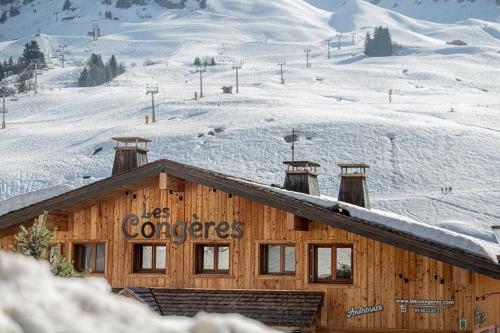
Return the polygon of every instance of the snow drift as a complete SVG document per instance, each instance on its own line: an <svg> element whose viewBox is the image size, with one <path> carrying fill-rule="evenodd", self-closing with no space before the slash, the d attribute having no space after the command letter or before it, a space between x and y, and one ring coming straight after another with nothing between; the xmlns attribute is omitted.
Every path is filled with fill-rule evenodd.
<svg viewBox="0 0 500 333"><path fill-rule="evenodd" d="M82 332L129 333L230 333L271 333L275 331L261 324L238 315L199 314L194 318L170 317L161 317L149 310L146 305L124 297L112 294L109 286L103 278L81 278L66 279L54 277L45 262L38 262L32 258L0 251L0 333L56 333L67 332L78 333Z"/></svg>

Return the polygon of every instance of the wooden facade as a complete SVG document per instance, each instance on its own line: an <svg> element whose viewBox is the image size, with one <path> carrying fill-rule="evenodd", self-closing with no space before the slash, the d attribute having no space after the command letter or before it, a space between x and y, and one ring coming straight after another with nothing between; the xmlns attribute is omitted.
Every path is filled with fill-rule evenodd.
<svg viewBox="0 0 500 333"><path fill-rule="evenodd" d="M64 254L73 259L76 244L90 244L97 243L105 245L105 270L102 274L114 288L148 287L155 288L189 288L213 290L279 290L324 292L324 299L315 326L308 330L322 332L468 332L500 323L500 280L474 272L383 242L298 216L286 211L213 187L161 173L147 178L135 187L122 187L112 192L102 193L67 207L51 210L49 216L49 226L55 229L54 243L61 244ZM314 244L347 244L353 248L352 284L312 283L310 275L310 246ZM261 244L295 244L295 275L275 275L261 274ZM196 244L228 244L230 249L230 264L228 274L199 274L196 269ZM164 244L167 248L166 271L150 273L134 273L134 244ZM189 225L198 221L202 224L201 238L194 239L187 232L185 240L162 231L158 237L157 229L150 239L145 239L140 228L148 221L153 224L167 222L172 226L179 220ZM451 305L439 313L403 312L398 300L454 301ZM221 239L214 225L221 221L241 222L242 236ZM0 231L0 248L7 249L14 245L14 236L19 230L19 225L13 225ZM384 310L347 318L350 309L382 305ZM140 222L137 226L125 224L128 235L138 235L134 239L126 238L122 230L124 218L130 214L138 215ZM466 328L460 329L460 320L466 320ZM160 214L166 210L170 213L168 218ZM151 213L150 217L142 218L144 212ZM33 219L27 219L24 224L30 224ZM479 324L479 316L485 320Z"/></svg>

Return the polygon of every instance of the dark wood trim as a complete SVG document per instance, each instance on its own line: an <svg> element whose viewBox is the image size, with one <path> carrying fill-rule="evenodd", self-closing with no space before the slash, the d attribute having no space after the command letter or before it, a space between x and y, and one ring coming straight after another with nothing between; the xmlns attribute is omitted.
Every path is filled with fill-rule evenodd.
<svg viewBox="0 0 500 333"><path fill-rule="evenodd" d="M354 276L354 249L353 244L339 244L333 243L329 244L323 243L310 243L309 246L309 278L309 283L347 284L353 284ZM351 279L337 279L337 248L351 248ZM331 278L318 278L318 248L326 248L330 249L331 253L330 257L331 263Z"/></svg>
<svg viewBox="0 0 500 333"><path fill-rule="evenodd" d="M294 261L294 272L286 271L286 264L285 260L286 256L286 247L293 247L296 255L296 245L292 243L274 243L270 242L268 243L260 243L259 246L259 271L260 275L266 275L289 276L296 276L296 258ZM269 263L268 248L270 246L279 246L280 250L280 272L268 272L267 268Z"/></svg>
<svg viewBox="0 0 500 333"><path fill-rule="evenodd" d="M132 243L133 265L132 273L151 274L166 274L168 265L168 244L161 242L157 242L139 243L137 242L133 244ZM152 252L151 269L142 268L142 252L144 246L148 246L152 247ZM156 268L157 254L157 247L165 247L165 268L161 269Z"/></svg>
<svg viewBox="0 0 500 333"><path fill-rule="evenodd" d="M106 244L103 242L72 242L73 252L73 259L75 268L78 272L82 272L86 271L81 262L80 259L82 252L81 252L84 246L92 246L91 257L91 262L90 273L105 274L106 270L107 252ZM97 261L97 246L100 245L104 247L104 267L103 271L96 271Z"/></svg>
<svg viewBox="0 0 500 333"><path fill-rule="evenodd" d="M365 237L391 245L493 278L500 279L500 264L496 264L490 260L470 253L463 249L457 248L422 238L391 228L376 223L347 216L315 204L290 197L247 181L240 181L236 178L191 166L167 160L159 160L135 169L94 183L7 214L0 216L0 230L28 221L41 214L46 210L50 212L60 210L96 197L103 193L120 190L125 191L141 180L157 175L161 172L165 172L176 177L214 188L231 194L285 211L307 219L328 225Z"/></svg>
<svg viewBox="0 0 500 333"><path fill-rule="evenodd" d="M213 274L228 275L230 270L231 262L231 248L229 244L199 243L194 244L196 256L195 257L195 265L196 269L195 274ZM214 247L214 256L213 269L206 269L203 267L204 259L204 247ZM229 269L219 269L219 247L227 247L229 251Z"/></svg>

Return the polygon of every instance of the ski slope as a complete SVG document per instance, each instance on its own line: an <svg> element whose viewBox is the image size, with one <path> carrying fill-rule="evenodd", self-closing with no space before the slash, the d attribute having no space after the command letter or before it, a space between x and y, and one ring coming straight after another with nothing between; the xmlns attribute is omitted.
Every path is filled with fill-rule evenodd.
<svg viewBox="0 0 500 333"><path fill-rule="evenodd" d="M20 16L8 20L10 26L0 26L7 41L0 43L0 57L17 56L26 42L36 37L47 53L55 56L59 45L67 45L66 65L63 69L56 58L49 58L51 69L39 76L40 93L17 96L18 101L7 100L8 128L0 132L0 200L23 193L63 183L78 186L110 175L114 151L111 136L138 135L152 138L150 159L167 158L265 183L281 183L285 177L282 161L290 158L290 148L282 138L294 128L302 132L296 150L296 158L314 160L321 164L320 186L323 194L336 197L339 184L337 162L365 162L371 165L368 184L373 207L397 213L427 223L491 242L496 242L490 227L500 219L500 99L500 35L499 10L491 0L460 4L453 1L425 3L418 10L401 0L399 7L390 8L384 0L377 6L361 0L339 1L335 8L320 7L320 0L306 2L297 0L209 0L207 10L200 10L193 1L183 10L167 10L154 4L143 8L135 5L129 10L110 9L119 20L105 20L98 17L108 8L94 1L75 1L75 20L56 21L53 13L61 8L60 2L48 2L46 8L23 8ZM106 60L112 53L127 66L127 72L106 85L92 88L77 88L76 81L84 61L91 52L102 54ZM395 42L402 46L399 55L386 58L366 58L363 54L364 35L378 25L389 25ZM219 65L208 68L204 76L204 99L192 99L200 81L192 65L195 56L215 58ZM144 116L151 113L150 98L144 93L147 84L158 84L160 93L156 95L157 124L144 125ZM239 94L223 95L220 87L236 84L232 61L242 62ZM85 35L97 22L104 36L95 41ZM285 85L280 84L278 61L285 61ZM311 69L306 69L304 48L311 48ZM333 37L330 60L323 40ZM467 46L452 46L445 43L457 39L464 40ZM461 5L474 9L470 17L464 17ZM151 66L142 65L146 59L159 62ZM37 25L41 30L40 38L34 35ZM393 89L392 104L388 99L389 89ZM451 194L440 189L452 186Z"/></svg>

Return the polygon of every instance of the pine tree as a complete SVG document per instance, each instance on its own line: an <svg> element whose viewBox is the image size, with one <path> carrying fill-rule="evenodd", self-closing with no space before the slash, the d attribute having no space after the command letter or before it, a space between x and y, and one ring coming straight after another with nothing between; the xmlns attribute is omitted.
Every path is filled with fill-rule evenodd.
<svg viewBox="0 0 500 333"><path fill-rule="evenodd" d="M391 56L393 53L393 46L391 36L388 28L385 28L380 26L375 28L373 35L373 38L371 38L369 33L367 33L365 44L365 55L372 57L378 57Z"/></svg>
<svg viewBox="0 0 500 333"><path fill-rule="evenodd" d="M130 1L128 0L117 0L115 7L118 8L126 9L131 7Z"/></svg>
<svg viewBox="0 0 500 333"><path fill-rule="evenodd" d="M215 66L216 64L215 60L212 56L210 66Z"/></svg>
<svg viewBox="0 0 500 333"><path fill-rule="evenodd" d="M72 4L70 0L65 0L65 2L64 2L62 10L65 11L67 11L71 9Z"/></svg>
<svg viewBox="0 0 500 333"><path fill-rule="evenodd" d="M0 24L2 24L6 22L8 17L7 15L7 11L4 11L1 16L0 19Z"/></svg>
<svg viewBox="0 0 500 333"><path fill-rule="evenodd" d="M10 17L12 17L16 16L20 14L20 12L17 8L12 6L10 10Z"/></svg>
<svg viewBox="0 0 500 333"><path fill-rule="evenodd" d="M1 82L4 78L4 69L1 63L0 64L0 80Z"/></svg>
<svg viewBox="0 0 500 333"><path fill-rule="evenodd" d="M46 224L49 213L45 212L42 219L37 219L29 229L21 225L21 230L15 237L16 243L16 247L14 250L27 256L31 256L38 260L48 260L49 262L52 273L57 276L64 277L80 276L81 275L75 272L72 264L68 259L57 252L50 253L49 249L50 241L53 236L53 232L47 228Z"/></svg>
<svg viewBox="0 0 500 333"><path fill-rule="evenodd" d="M85 67L80 76L78 80L78 85L81 87L88 87L88 72L86 67Z"/></svg>
<svg viewBox="0 0 500 333"><path fill-rule="evenodd" d="M114 55L112 55L108 62L108 64L111 76L111 79L117 76L118 74L118 64Z"/></svg>
<svg viewBox="0 0 500 333"><path fill-rule="evenodd" d="M103 2L102 3L106 5L111 5L112 4L111 0L103 0Z"/></svg>
<svg viewBox="0 0 500 333"><path fill-rule="evenodd" d="M198 57L195 57L194 64L196 66L200 66L201 64L201 62L200 57L196 56Z"/></svg>
<svg viewBox="0 0 500 333"><path fill-rule="evenodd" d="M113 17L112 18L112 13L110 10L105 12L105 17L106 19L110 19L110 21Z"/></svg>
<svg viewBox="0 0 500 333"><path fill-rule="evenodd" d="M26 44L23 53L21 60L23 62L28 62L32 60L37 60L41 66L45 66L45 60L43 52L41 52L38 45L36 41L32 40L31 42Z"/></svg>

